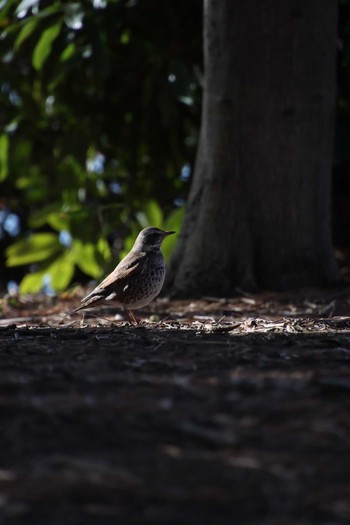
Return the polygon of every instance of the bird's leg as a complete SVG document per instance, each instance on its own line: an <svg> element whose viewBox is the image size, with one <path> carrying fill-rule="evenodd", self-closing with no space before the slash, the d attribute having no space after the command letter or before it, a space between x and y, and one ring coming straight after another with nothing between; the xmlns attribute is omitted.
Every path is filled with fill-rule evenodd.
<svg viewBox="0 0 350 525"><path fill-rule="evenodd" d="M130 320L132 324L138 325L138 321L135 316L133 312L131 310L127 309L128 317L129 315L129 320Z"/></svg>

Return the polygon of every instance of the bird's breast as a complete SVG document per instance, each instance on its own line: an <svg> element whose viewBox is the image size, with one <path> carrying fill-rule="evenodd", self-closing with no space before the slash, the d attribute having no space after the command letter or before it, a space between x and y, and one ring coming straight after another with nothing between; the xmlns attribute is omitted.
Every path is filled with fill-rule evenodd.
<svg viewBox="0 0 350 525"><path fill-rule="evenodd" d="M123 290L122 299L123 304L131 309L141 308L151 302L160 292L164 283L165 273L165 268L164 264L147 264L145 270L132 280L131 278Z"/></svg>

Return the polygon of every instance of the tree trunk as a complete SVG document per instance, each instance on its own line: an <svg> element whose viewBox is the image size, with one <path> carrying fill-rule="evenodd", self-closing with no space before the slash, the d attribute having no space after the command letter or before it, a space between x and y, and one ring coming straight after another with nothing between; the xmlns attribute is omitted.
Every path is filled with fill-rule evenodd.
<svg viewBox="0 0 350 525"><path fill-rule="evenodd" d="M205 80L201 132L194 177L182 232L169 268L169 284L177 295L230 295L238 288L290 289L302 286L329 285L337 280L337 271L333 253L330 228L330 188L334 110L337 20L337 2L328 0L205 0L204 30Z"/></svg>

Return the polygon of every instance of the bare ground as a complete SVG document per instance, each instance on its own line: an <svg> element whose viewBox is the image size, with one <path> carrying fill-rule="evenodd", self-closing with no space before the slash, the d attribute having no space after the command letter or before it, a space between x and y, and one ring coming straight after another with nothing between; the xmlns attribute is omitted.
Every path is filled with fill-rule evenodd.
<svg viewBox="0 0 350 525"><path fill-rule="evenodd" d="M160 300L152 306L153 320L165 319L163 323L147 321L150 311L142 313L143 323L135 327L116 320L111 312L99 312L100 317L62 318L62 304L51 299L3 303L4 316L0 326L0 524L88 525L109 523L158 525L261 524L275 525L346 524L350 522L350 346L349 290L326 293L307 292L293 296L248 296L227 300L210 299L190 302ZM63 305L67 311L72 305L68 299Z"/></svg>

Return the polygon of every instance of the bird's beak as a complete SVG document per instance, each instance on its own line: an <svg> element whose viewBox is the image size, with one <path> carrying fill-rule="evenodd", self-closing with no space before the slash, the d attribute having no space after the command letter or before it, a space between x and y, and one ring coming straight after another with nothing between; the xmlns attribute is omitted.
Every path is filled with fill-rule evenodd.
<svg viewBox="0 0 350 525"><path fill-rule="evenodd" d="M165 236L168 236L177 233L174 231L166 231L164 232Z"/></svg>

